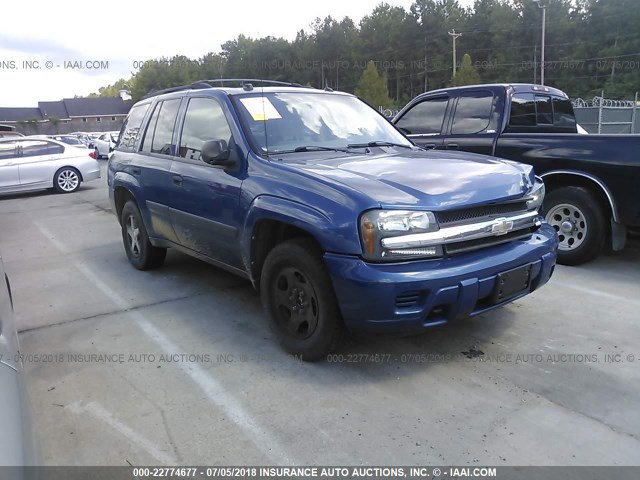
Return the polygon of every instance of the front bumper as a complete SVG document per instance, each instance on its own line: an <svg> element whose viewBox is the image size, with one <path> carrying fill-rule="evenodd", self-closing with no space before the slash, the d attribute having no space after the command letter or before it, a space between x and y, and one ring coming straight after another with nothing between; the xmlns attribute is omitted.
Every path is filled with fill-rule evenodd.
<svg viewBox="0 0 640 480"><path fill-rule="evenodd" d="M353 331L376 332L400 332L417 331L462 317L477 315L522 297L542 286L549 280L555 266L558 241L555 229L544 223L529 239L520 240L446 258L390 264L380 264L368 263L358 257L327 253L324 257L330 275L346 326ZM531 265L529 288L503 301L495 302L491 300L498 274L529 264Z"/></svg>

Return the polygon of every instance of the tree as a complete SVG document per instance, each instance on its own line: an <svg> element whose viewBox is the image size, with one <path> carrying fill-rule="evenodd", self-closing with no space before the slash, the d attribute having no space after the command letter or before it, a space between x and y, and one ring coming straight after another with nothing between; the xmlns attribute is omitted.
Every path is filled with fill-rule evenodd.
<svg viewBox="0 0 640 480"><path fill-rule="evenodd" d="M365 69L355 90L356 95L357 95L370 104L375 107L382 106L389 106L391 101L388 95L387 82L386 74L380 75L373 61L369 61Z"/></svg>
<svg viewBox="0 0 640 480"><path fill-rule="evenodd" d="M472 85L481 83L480 77L473 65L471 57L469 54L464 54L461 66L457 71L453 81L454 86Z"/></svg>

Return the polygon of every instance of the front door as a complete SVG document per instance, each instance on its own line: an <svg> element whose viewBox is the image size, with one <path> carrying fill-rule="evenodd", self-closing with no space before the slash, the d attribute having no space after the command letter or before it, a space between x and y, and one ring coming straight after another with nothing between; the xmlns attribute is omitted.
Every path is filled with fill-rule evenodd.
<svg viewBox="0 0 640 480"><path fill-rule="evenodd" d="M172 163L171 172L173 184L170 199L170 216L180 244L205 256L237 268L242 266L238 236L241 221L239 211L239 202L242 181L236 173L227 170L221 166L214 166L204 163L201 159L201 149L206 140L224 140L233 148L232 134L222 106L216 99L209 97L193 97L188 100L180 135L178 154Z"/></svg>
<svg viewBox="0 0 640 480"><path fill-rule="evenodd" d="M6 142L0 142L0 192L16 189L19 187L20 182L17 161L17 150L15 141L8 141Z"/></svg>

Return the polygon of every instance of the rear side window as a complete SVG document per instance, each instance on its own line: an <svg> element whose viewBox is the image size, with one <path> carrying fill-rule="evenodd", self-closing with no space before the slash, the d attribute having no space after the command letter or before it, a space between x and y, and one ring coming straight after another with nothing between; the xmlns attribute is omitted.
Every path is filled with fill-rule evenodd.
<svg viewBox="0 0 640 480"><path fill-rule="evenodd" d="M180 141L179 156L185 158L193 160L200 160L202 146L205 141L214 140L224 140L229 144L231 141L231 131L222 107L215 99L209 98L191 98L187 107Z"/></svg>
<svg viewBox="0 0 640 480"><path fill-rule="evenodd" d="M417 104L408 111L396 122L396 126L405 134L440 134L449 99L446 96L441 98L429 99Z"/></svg>
<svg viewBox="0 0 640 480"><path fill-rule="evenodd" d="M509 125L514 126L536 126L536 108L535 99L533 94L516 94L512 96L511 105L511 111Z"/></svg>
<svg viewBox="0 0 640 480"><path fill-rule="evenodd" d="M569 99L565 99L557 97L553 97L553 105L554 125L561 128L566 128L572 130L576 129L576 123L575 116L572 105Z"/></svg>
<svg viewBox="0 0 640 480"><path fill-rule="evenodd" d="M172 143L173 134L177 116L180 105L180 99L174 99L172 100L167 100L157 104L146 131L142 151L149 153L154 153L168 155L175 155L176 148Z"/></svg>
<svg viewBox="0 0 640 480"><path fill-rule="evenodd" d="M566 98L545 95L524 93L513 94L511 102L511 113L509 123L509 131L514 132L525 132L530 131L528 127L538 127L535 131L542 132L554 133L565 132L575 132L576 126L575 118L571 102Z"/></svg>
<svg viewBox="0 0 640 480"><path fill-rule="evenodd" d="M132 108L122 127L121 133L118 144L116 148L132 151L143 121L150 104L137 105Z"/></svg>
<svg viewBox="0 0 640 480"><path fill-rule="evenodd" d="M493 101L493 93L489 91L478 91L474 92L465 92L459 97L455 111L451 133L454 134L473 134L482 132L488 128L491 116Z"/></svg>

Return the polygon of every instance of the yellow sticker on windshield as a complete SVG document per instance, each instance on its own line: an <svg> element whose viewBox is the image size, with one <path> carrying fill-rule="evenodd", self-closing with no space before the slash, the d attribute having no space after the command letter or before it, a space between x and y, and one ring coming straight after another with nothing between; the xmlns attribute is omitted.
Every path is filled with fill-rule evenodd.
<svg viewBox="0 0 640 480"><path fill-rule="evenodd" d="M248 111L254 121L262 121L282 118L274 106L268 98L260 96L261 97L247 97L239 99Z"/></svg>

